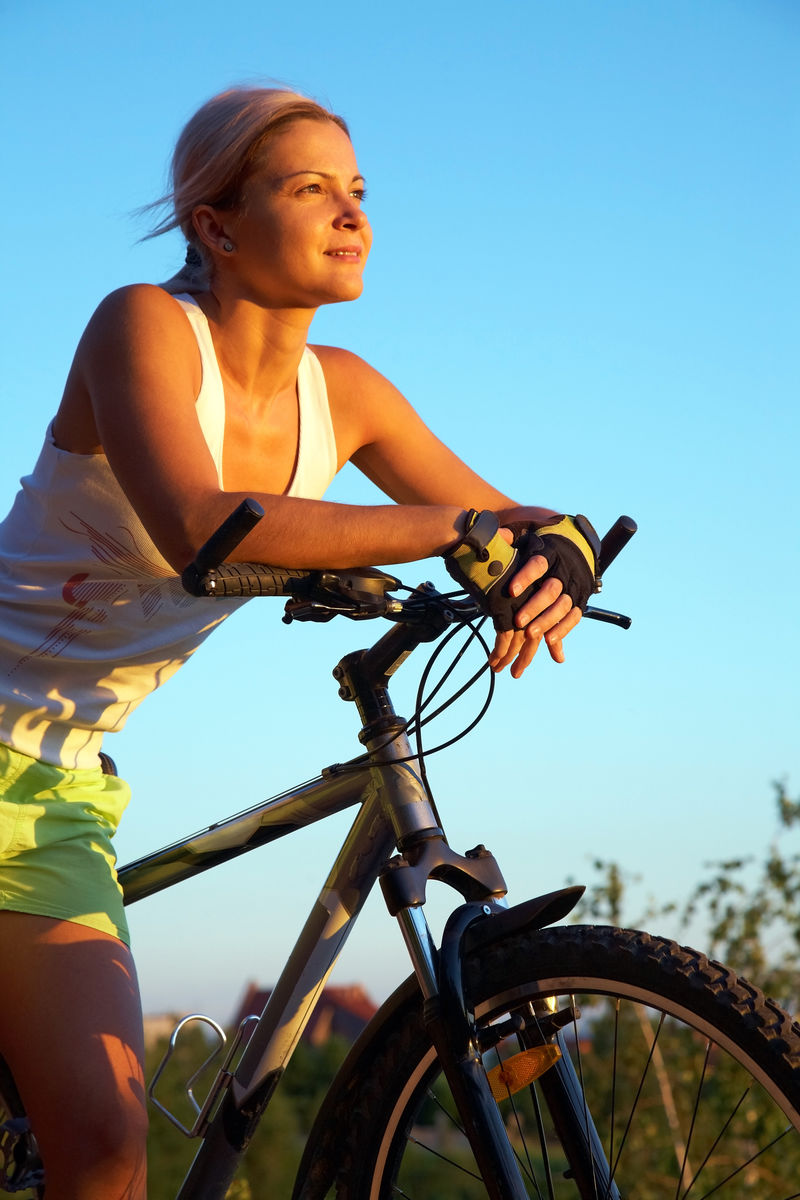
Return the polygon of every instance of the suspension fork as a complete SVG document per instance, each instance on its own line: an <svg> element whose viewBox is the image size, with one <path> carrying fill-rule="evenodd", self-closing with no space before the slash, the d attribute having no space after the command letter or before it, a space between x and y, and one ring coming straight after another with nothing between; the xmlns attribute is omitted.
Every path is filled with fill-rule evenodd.
<svg viewBox="0 0 800 1200"><path fill-rule="evenodd" d="M460 984L460 946L463 934L472 923L491 914L498 906L489 899L485 903L473 902L463 905L452 914L445 929L441 950L437 953L420 905L401 909L397 916L423 995L423 1018L449 1086L490 1200L527 1200L528 1194L507 1136L500 1110L492 1095L483 1064L478 1033L472 1013L466 1009Z"/></svg>
<svg viewBox="0 0 800 1200"><path fill-rule="evenodd" d="M528 1195L483 1067L482 1054L508 1035L516 1034L523 1048L534 1048L550 1041L560 1049L561 1057L538 1077L536 1084L547 1106L581 1200L621 1200L612 1172L585 1100L581 1081L565 1044L555 1003L545 1000L537 1003L532 1014L512 1014L508 1021L481 1031L465 993L462 969L466 947L478 951L512 932L542 927L558 919L573 906L583 889L570 887L505 910L492 899L464 904L451 915L443 934L441 951L437 953L420 905L401 909L397 915L424 996L423 1018L438 1055L491 1200L514 1200Z"/></svg>

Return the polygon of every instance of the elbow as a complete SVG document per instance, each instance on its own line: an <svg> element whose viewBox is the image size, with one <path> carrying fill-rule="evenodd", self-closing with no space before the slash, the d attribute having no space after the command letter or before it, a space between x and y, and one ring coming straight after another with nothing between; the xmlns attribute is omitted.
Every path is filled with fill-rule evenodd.
<svg viewBox="0 0 800 1200"><path fill-rule="evenodd" d="M171 522L168 526L160 525L158 529L149 531L153 542L160 555L175 574L180 576L184 570L195 558L199 550L214 530L214 525L193 521L185 524L178 522Z"/></svg>

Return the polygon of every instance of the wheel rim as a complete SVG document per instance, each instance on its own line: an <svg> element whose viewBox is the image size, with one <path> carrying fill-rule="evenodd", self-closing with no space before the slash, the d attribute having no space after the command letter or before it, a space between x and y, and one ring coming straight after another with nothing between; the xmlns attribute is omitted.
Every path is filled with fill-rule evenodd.
<svg viewBox="0 0 800 1200"><path fill-rule="evenodd" d="M562 977L510 989L482 1004L475 1012L479 1022L498 1021L539 997L558 996L561 1010L571 1003L580 1014L563 1031L622 1200L704 1200L712 1195L719 1200L792 1200L800 1196L800 1119L763 1069L723 1031L679 1002L655 996L645 988L600 980ZM392 1112L378 1155L371 1200L404 1195L412 1200L447 1195L449 1200L471 1200L486 1194L453 1114L452 1100L442 1090L432 1050L415 1064ZM501 1106L530 1196L563 1200L585 1200L574 1181L565 1176L566 1163L543 1110L544 1136L540 1134L536 1105L543 1109L540 1083L505 1101ZM608 1196L607 1186L599 1185L589 1195ZM503 1058L519 1047L500 1046ZM448 1165L454 1174L445 1183ZM486 1055L487 1068L495 1058Z"/></svg>

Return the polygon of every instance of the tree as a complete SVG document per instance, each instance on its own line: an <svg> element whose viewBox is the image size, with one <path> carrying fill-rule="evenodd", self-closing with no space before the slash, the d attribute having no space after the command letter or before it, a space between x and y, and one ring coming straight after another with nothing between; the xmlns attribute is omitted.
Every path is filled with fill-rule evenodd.
<svg viewBox="0 0 800 1200"><path fill-rule="evenodd" d="M774 1142L778 1153L759 1156L736 1177L736 1195L759 1197L783 1185L793 1195L800 1167L795 1146L779 1138L787 1123L780 1113L761 1102L758 1088L752 1088L731 1059L705 1047L701 1039L641 1008L603 1016L592 1025L591 1048L582 1065L590 1089L597 1073L597 1094L602 1096L602 1080L612 1056L616 1065L616 1099L625 1107L624 1091L642 1088L637 1104L643 1128L637 1200L657 1200L677 1169L683 1171L684 1187L704 1168L704 1151L719 1137L737 1135L741 1161L748 1145L757 1148ZM696 931L705 952L754 983L791 1013L800 1008L800 857L795 836L800 822L800 801L790 799L784 783L774 784L778 822L775 834L760 858L751 854L708 865L708 873L682 902L651 907L640 924L650 928L666 915L677 916L679 929ZM601 879L588 890L576 917L622 925L628 879L618 864L597 861ZM703 1194L709 1194L717 1177L705 1171ZM696 1115L693 1107L699 1088L704 1099ZM592 1110L596 1121L610 1120L610 1114ZM623 1019L630 1025L626 1032L619 1027Z"/></svg>
<svg viewBox="0 0 800 1200"><path fill-rule="evenodd" d="M601 877L589 889L574 914L578 921L592 920L657 929L659 917L677 918L679 931L688 939L688 931L709 957L719 960L753 982L791 1013L800 1012L800 854L795 836L800 829L800 800L790 800L785 782L773 783L778 827L760 859L751 853L732 859L708 863L709 874L698 882L685 900L651 905L640 919L632 919L624 912L627 886L632 880L618 864L595 860L594 867Z"/></svg>
<svg viewBox="0 0 800 1200"><path fill-rule="evenodd" d="M304 1145L318 1107L348 1048L342 1039L333 1037L320 1047L299 1043L281 1083L254 1135L245 1159L228 1194L228 1200L260 1200L264 1197L290 1195ZM188 1139L160 1113L153 1112L148 1143L148 1200L173 1200L198 1147L198 1141ZM191 1126L195 1116L186 1097L186 1083L209 1055L209 1046L200 1026L189 1027L180 1037L175 1053L157 1088L157 1097L185 1126ZM148 1054L147 1079L151 1078L166 1049L167 1038L159 1041ZM200 1102L213 1078L219 1064L218 1060L198 1082L195 1092Z"/></svg>

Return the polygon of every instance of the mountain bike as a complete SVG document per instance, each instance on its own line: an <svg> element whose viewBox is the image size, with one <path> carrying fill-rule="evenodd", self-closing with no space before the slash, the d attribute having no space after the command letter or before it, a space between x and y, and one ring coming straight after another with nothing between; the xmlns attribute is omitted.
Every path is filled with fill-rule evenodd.
<svg viewBox="0 0 800 1200"><path fill-rule="evenodd" d="M119 869L128 904L352 806L357 814L264 1010L241 1023L202 1099L195 1098L196 1075L186 1085L195 1119L189 1126L162 1106L157 1087L181 1031L194 1020L226 1037L209 1017L183 1019L149 1088L152 1101L199 1147L176 1200L223 1200L351 929L376 881L401 933L414 972L380 1009L351 1050L320 1107L300 1164L292 1200L472 1199L611 1200L704 1197L786 1200L800 1196L800 1027L756 988L700 953L647 933L600 926L554 925L570 913L584 889L567 886L508 907L503 876L493 854L482 845L460 854L450 846L428 782L421 733L444 679L424 702L425 670L413 719L397 716L388 693L391 677L416 648L436 642L434 655L460 631L480 639L481 611L471 599L439 592L429 583L406 590L396 577L373 569L300 572L224 561L261 514L249 500L213 536L184 574L184 584L195 596L287 596L285 621L386 618L391 626L373 646L345 656L333 670L340 697L357 708L363 754L324 768L316 778ZM0 1060L0 1181L10 1193L46 1194L34 1137L6 1066ZM423 911L430 880L440 881L461 897L436 943ZM604 572L636 528L622 517L603 539L599 571ZM629 618L591 605L585 616L627 628ZM559 815L552 813L549 828L558 837Z"/></svg>

